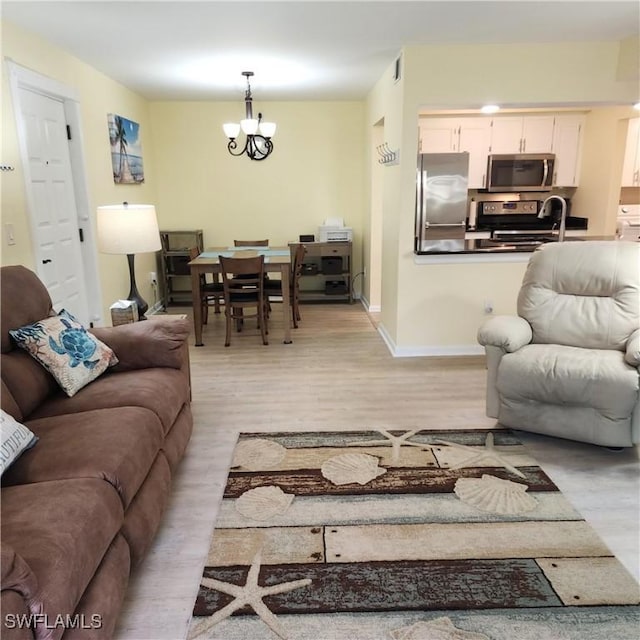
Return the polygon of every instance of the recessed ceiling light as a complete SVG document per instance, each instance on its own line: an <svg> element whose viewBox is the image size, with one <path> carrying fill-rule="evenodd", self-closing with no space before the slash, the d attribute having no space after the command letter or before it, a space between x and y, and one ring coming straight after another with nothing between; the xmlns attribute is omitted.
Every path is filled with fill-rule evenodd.
<svg viewBox="0 0 640 640"><path fill-rule="evenodd" d="M481 107L481 112L487 114L495 113L501 109L498 105L485 105Z"/></svg>
<svg viewBox="0 0 640 640"><path fill-rule="evenodd" d="M640 110L640 102L638 102L634 104L633 107L636 110Z"/></svg>

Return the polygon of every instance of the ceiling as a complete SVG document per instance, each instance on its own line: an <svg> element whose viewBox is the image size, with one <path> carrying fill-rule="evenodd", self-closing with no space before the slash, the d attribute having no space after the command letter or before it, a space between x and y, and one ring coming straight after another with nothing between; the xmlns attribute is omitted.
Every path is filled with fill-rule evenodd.
<svg viewBox="0 0 640 640"><path fill-rule="evenodd" d="M83 0L61 2L55 1L2 0L2 19L37 34L149 99L192 100L233 100L241 98L245 83L240 72L251 69L256 74L251 83L256 100L361 100L398 55L403 45L481 43L544 43L582 41L616 41L639 33L640 3L636 0L608 1L468 1L462 0L324 1L195 1L113 0L106 2Z"/></svg>

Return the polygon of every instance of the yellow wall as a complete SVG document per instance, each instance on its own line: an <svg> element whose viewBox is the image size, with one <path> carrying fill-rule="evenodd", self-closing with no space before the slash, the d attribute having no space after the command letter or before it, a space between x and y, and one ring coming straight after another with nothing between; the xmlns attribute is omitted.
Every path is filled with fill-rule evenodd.
<svg viewBox="0 0 640 640"><path fill-rule="evenodd" d="M380 321L390 335L395 335L397 324L398 292L398 252L399 214L402 209L401 199L402 193L398 181L400 177L400 164L387 166L376 165L376 146L382 142L395 151L400 150L400 159L406 151L402 148L403 115L404 71L399 81L393 81L393 63L387 69L372 91L367 102L367 130L370 159L369 189L371 196L370 212L371 228L370 265L366 265L371 279L379 277L379 283L369 285L369 291L377 294L381 307ZM415 153L409 152L413 160L415 173ZM378 302L378 298L374 297L373 302Z"/></svg>
<svg viewBox="0 0 640 640"><path fill-rule="evenodd" d="M515 311L515 300L524 269L524 264L465 265L434 265L416 264L413 252L414 218L415 159L418 145L417 114L423 108L468 109L489 102L515 107L579 106L583 104L631 104L638 94L638 79L617 80L620 46L616 43L575 43L575 44L455 46L445 45L406 47L403 52L403 92L400 119L402 131L398 138L400 149L400 166L389 170L397 171L397 179L393 182L385 180L386 199L396 218L397 266L383 275L382 328L397 353L425 352L449 349L453 352L477 349L476 332L484 317L484 301L492 301L496 314ZM370 137L372 125L384 116L385 130L398 122L397 99L393 98L396 87L389 78L382 78L368 98L367 124ZM386 302L396 300L393 312L385 308ZM392 215L392 211L385 211L385 218Z"/></svg>
<svg viewBox="0 0 640 640"><path fill-rule="evenodd" d="M136 94L58 48L31 34L3 21L1 25L2 33L2 54L16 63L51 78L76 90L81 104L82 129L90 205L90 215L95 216L96 206L103 204L115 204L126 200L132 203L156 203L155 179L152 161L153 144L147 102ZM18 145L16 125L10 93L6 63L3 59L2 70L2 162L17 167L14 172L0 174L2 185L2 265L21 264L35 270L25 192L24 178ZM145 183L141 185L117 185L113 183L107 122L107 113L116 113L139 123L145 163ZM103 322L110 324L108 306L115 300L126 296L130 287L127 264L125 256L98 254L103 303ZM153 295L145 274L156 269L153 253L136 257L137 282L143 297L152 305ZM6 246L4 222L14 224L16 245Z"/></svg>
<svg viewBox="0 0 640 640"><path fill-rule="evenodd" d="M155 102L150 105L155 151L154 159L158 180L159 222L162 229L203 228L205 245L227 245L235 239L269 239L271 243L279 245L298 240L300 234L317 234L319 225L328 217L342 217L346 225L354 227L354 256L357 260L354 273L360 270L361 234L364 211L364 105L360 102L256 102L253 107L263 112L265 119L277 122L273 154L264 161L250 161L246 156L232 157L227 150L227 140L222 131L222 122L240 120L244 107L242 101L214 103L208 102Z"/></svg>
<svg viewBox="0 0 640 640"><path fill-rule="evenodd" d="M572 199L572 215L589 217L589 235L610 235L615 233L617 212L628 123L629 118L637 117L637 112L630 106L592 109L587 115L585 122L585 134L583 140L582 164L580 185Z"/></svg>

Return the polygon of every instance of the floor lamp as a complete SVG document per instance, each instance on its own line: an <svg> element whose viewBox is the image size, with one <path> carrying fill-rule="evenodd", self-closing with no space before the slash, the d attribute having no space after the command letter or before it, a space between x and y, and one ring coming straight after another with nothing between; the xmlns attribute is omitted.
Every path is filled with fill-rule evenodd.
<svg viewBox="0 0 640 640"><path fill-rule="evenodd" d="M97 230L99 250L104 253L115 254L126 254L128 259L130 282L130 289L127 299L137 302L139 320L144 320L148 305L139 292L136 285L134 265L135 254L159 251L161 247L160 237L155 208L153 205L130 204L125 202L120 205L113 205L99 206L97 210Z"/></svg>

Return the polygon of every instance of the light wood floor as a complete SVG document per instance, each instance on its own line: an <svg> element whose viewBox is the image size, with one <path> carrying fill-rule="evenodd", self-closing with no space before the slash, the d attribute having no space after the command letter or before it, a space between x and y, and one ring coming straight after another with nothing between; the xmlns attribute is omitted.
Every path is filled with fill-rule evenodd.
<svg viewBox="0 0 640 640"><path fill-rule="evenodd" d="M274 306L268 346L263 346L253 323L240 335L233 333L231 347L224 348L224 317L212 314L203 334L204 347L191 348L194 432L187 452L176 477L171 501L150 553L132 576L116 635L119 640L177 640L185 637L237 434L243 431L316 430L356 430L380 427L395 429L492 428L496 422L484 416L485 372L483 358L392 358L376 330L375 321L357 304L303 305L301 327L293 332L294 344L282 345L279 304ZM617 452L578 443L517 432L538 462L637 579L639 574L640 461L637 448ZM187 309L171 308L170 313L191 312Z"/></svg>

